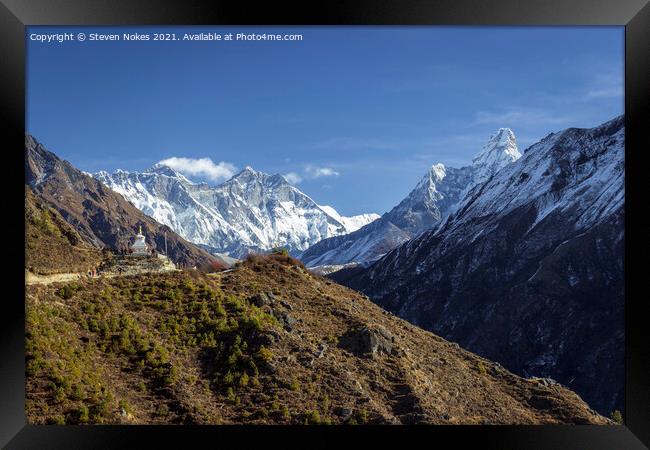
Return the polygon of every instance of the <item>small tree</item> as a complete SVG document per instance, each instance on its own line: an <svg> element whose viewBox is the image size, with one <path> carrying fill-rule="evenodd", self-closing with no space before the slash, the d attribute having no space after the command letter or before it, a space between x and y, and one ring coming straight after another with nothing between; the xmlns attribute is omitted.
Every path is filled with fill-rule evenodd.
<svg viewBox="0 0 650 450"><path fill-rule="evenodd" d="M622 414L619 410L615 410L610 414L610 418L615 422L620 425L624 424L623 423L623 418Z"/></svg>

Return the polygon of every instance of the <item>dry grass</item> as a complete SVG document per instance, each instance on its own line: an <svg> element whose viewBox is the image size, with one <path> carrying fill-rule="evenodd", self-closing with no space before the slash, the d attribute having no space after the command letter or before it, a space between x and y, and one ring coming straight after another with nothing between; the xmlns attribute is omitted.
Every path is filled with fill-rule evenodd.
<svg viewBox="0 0 650 450"><path fill-rule="evenodd" d="M62 293L60 285L28 287L27 422L106 423L220 423L315 424L407 423L472 424L611 423L590 410L574 393L560 386L548 386L518 377L494 364L385 312L362 295L308 272L285 255L255 256L247 259L230 272L206 275L196 271L84 281ZM382 327L394 336L395 353L360 356L347 343L348 336L365 327ZM289 314L292 326L282 325Z"/></svg>
<svg viewBox="0 0 650 450"><path fill-rule="evenodd" d="M99 265L102 259L101 251L83 242L76 231L63 219L57 211L49 208L36 198L29 188L26 188L25 197L25 229L26 247L25 251L26 267L31 272L44 275L67 272L84 272Z"/></svg>

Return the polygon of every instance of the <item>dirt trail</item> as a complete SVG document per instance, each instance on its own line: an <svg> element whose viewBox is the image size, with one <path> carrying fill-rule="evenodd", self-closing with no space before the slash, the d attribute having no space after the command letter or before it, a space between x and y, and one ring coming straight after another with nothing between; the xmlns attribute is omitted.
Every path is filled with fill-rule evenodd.
<svg viewBox="0 0 650 450"><path fill-rule="evenodd" d="M42 284L49 284L57 282L66 282L83 279L90 279L86 273L65 273L46 275L39 275L27 270L25 272L25 285ZM158 273L158 270L139 270L135 272L113 273L115 272L104 272L92 278L112 278L120 276L125 276L137 274L152 273ZM177 271L180 269L173 269L172 271Z"/></svg>
<svg viewBox="0 0 650 450"><path fill-rule="evenodd" d="M85 273L65 273L46 275L38 275L26 270L25 273L25 285L40 284L49 284L57 282L67 282L82 279L89 278ZM100 277L111 278L116 275L108 274L104 274Z"/></svg>

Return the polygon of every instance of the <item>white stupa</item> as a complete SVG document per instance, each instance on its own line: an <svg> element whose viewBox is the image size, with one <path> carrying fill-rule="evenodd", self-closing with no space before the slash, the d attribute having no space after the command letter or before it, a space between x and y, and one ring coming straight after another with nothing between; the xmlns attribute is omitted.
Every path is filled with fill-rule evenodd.
<svg viewBox="0 0 650 450"><path fill-rule="evenodd" d="M145 237L142 233L141 227L140 225L139 231L135 238L135 240L131 247L133 252L132 254L138 256L144 256L148 255L148 247L145 241Z"/></svg>

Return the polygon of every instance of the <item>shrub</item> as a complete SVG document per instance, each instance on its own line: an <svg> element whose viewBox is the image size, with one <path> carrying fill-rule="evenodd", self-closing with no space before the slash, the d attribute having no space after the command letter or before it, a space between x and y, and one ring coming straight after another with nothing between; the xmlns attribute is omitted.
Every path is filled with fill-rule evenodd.
<svg viewBox="0 0 650 450"><path fill-rule="evenodd" d="M305 413L305 417L304 424L307 425L317 425L321 423L320 413L316 410L312 410Z"/></svg>
<svg viewBox="0 0 650 450"><path fill-rule="evenodd" d="M226 396L228 400L234 403L236 400L236 396L233 388L232 387L228 387L226 392Z"/></svg>
<svg viewBox="0 0 650 450"><path fill-rule="evenodd" d="M223 263L217 260L211 260L210 262L201 267L201 271L208 273L213 273L220 272L227 269L229 267Z"/></svg>
<svg viewBox="0 0 650 450"><path fill-rule="evenodd" d="M49 424L61 425L65 425L65 418L61 415L56 415L47 420Z"/></svg>
<svg viewBox="0 0 650 450"><path fill-rule="evenodd" d="M131 409L128 403L124 400L120 400L119 403L119 407L120 409L125 411L127 414L131 412Z"/></svg>
<svg viewBox="0 0 650 450"><path fill-rule="evenodd" d="M89 420L89 410L87 406L83 405L77 409L76 414L76 419L78 423L87 423Z"/></svg>
<svg viewBox="0 0 650 450"><path fill-rule="evenodd" d="M82 400L83 398L83 392L81 387L79 384L75 384L72 390L70 397L73 400Z"/></svg>
<svg viewBox="0 0 650 450"><path fill-rule="evenodd" d="M270 361L273 357L273 353L269 348L262 346L261 346L256 353L255 356L258 360L266 362Z"/></svg>
<svg viewBox="0 0 650 450"><path fill-rule="evenodd" d="M167 405L163 403L159 404L155 412L156 415L160 417L163 417L167 415L169 411Z"/></svg>
<svg viewBox="0 0 650 450"><path fill-rule="evenodd" d="M336 345L339 343L339 340L337 336L331 335L326 338L326 341L331 344Z"/></svg>
<svg viewBox="0 0 650 450"><path fill-rule="evenodd" d="M485 365L484 366L483 362L479 361L477 365L477 369L480 375L485 375L487 372Z"/></svg>
<svg viewBox="0 0 650 450"><path fill-rule="evenodd" d="M229 370L223 377L223 383L227 385L232 385L234 381L234 374Z"/></svg>
<svg viewBox="0 0 650 450"><path fill-rule="evenodd" d="M69 299L74 295L75 291L72 286L68 285L64 285L61 289L60 288L57 294L62 298L65 300Z"/></svg>
<svg viewBox="0 0 650 450"><path fill-rule="evenodd" d="M329 410L330 404L330 400L328 395L326 393L322 398L322 407L323 411L327 412Z"/></svg>
<svg viewBox="0 0 650 450"><path fill-rule="evenodd" d="M368 418L367 412L364 410L358 410L355 416L356 422L360 424L364 424L367 422Z"/></svg>
<svg viewBox="0 0 650 450"><path fill-rule="evenodd" d="M64 401L66 398L66 392L63 386L59 386L54 388L54 398L55 402L59 403Z"/></svg>
<svg viewBox="0 0 650 450"><path fill-rule="evenodd" d="M621 412L619 410L615 410L610 414L610 418L616 423L620 425L622 425L624 421L623 422L623 417Z"/></svg>
<svg viewBox="0 0 650 450"><path fill-rule="evenodd" d="M249 254L243 262L248 265L259 271L259 266L263 264L279 264L285 266L298 266L304 269L305 267L303 263L297 259L290 256L285 248L283 251L267 254L269 255Z"/></svg>
<svg viewBox="0 0 650 450"><path fill-rule="evenodd" d="M289 254L288 250L286 248L282 247L275 247L271 250L271 254L276 254L284 256L288 256Z"/></svg>

